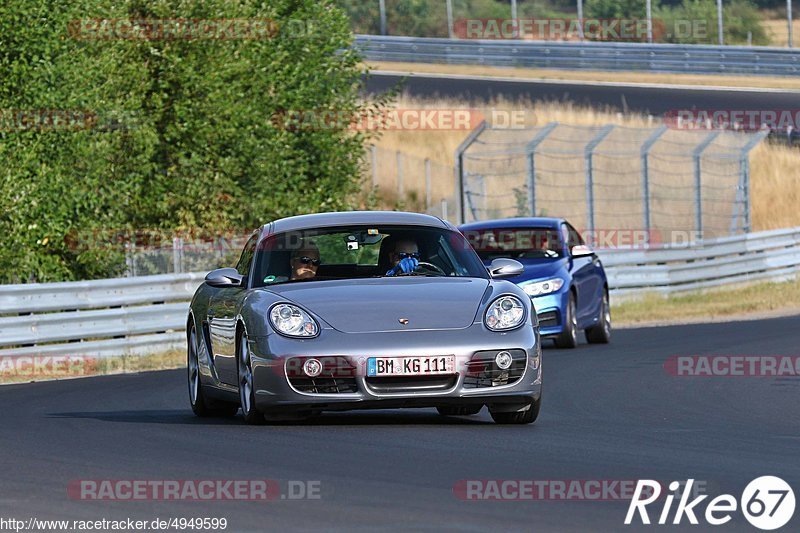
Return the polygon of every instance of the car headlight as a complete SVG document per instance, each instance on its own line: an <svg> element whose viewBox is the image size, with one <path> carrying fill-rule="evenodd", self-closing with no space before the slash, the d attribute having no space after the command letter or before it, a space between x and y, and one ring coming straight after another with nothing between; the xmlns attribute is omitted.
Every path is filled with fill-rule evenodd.
<svg viewBox="0 0 800 533"><path fill-rule="evenodd" d="M287 336L296 337L315 337L319 331L318 325L310 315L295 305L284 303L273 306L269 314L271 324L277 332Z"/></svg>
<svg viewBox="0 0 800 533"><path fill-rule="evenodd" d="M490 304L485 314L485 324L490 330L497 331L502 331L512 329L521 325L525 317L525 309L523 304L516 296L506 295L497 299Z"/></svg>
<svg viewBox="0 0 800 533"><path fill-rule="evenodd" d="M528 295L533 297L552 293L558 291L563 286L564 282L561 278L554 278L548 280L522 285L520 286Z"/></svg>

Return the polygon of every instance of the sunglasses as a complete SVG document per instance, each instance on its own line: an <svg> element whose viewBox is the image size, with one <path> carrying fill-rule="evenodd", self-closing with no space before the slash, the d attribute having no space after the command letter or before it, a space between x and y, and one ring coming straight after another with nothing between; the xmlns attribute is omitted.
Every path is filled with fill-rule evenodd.
<svg viewBox="0 0 800 533"><path fill-rule="evenodd" d="M395 252L395 254L399 259L410 258L419 259L420 256L418 252Z"/></svg>
<svg viewBox="0 0 800 533"><path fill-rule="evenodd" d="M295 257L294 259L304 265L308 265L310 264L316 267L320 266L321 262L321 260L317 259L313 259L307 256L303 256L301 257Z"/></svg>

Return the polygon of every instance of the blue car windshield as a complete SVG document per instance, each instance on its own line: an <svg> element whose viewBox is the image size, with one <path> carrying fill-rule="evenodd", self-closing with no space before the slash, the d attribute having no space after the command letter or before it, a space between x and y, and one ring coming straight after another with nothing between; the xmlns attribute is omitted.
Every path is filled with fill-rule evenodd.
<svg viewBox="0 0 800 533"><path fill-rule="evenodd" d="M564 251L563 241L555 228L491 228L476 230L464 230L463 233L483 261L490 261L497 258L528 259L555 259L563 257Z"/></svg>
<svg viewBox="0 0 800 533"><path fill-rule="evenodd" d="M462 234L448 229L417 226L339 226L308 229L272 235L262 241L255 253L253 284L257 287L299 281L313 281L375 277L383 277L406 257L413 258L416 268L407 272L398 270L388 275L400 275L489 278L487 270Z"/></svg>

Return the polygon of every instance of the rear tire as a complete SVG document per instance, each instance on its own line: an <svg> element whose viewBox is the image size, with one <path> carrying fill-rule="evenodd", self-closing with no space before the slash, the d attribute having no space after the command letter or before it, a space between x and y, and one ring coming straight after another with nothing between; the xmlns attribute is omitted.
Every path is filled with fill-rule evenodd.
<svg viewBox="0 0 800 533"><path fill-rule="evenodd" d="M249 346L246 334L242 332L239 337L237 345L237 363L238 385L241 409L245 423L249 425L262 425L266 423L264 415L256 409L254 393L252 365L250 354Z"/></svg>
<svg viewBox="0 0 800 533"><path fill-rule="evenodd" d="M561 334L557 337L554 340L556 347L571 349L577 347L577 317L575 295L571 291L570 294L564 318L564 328Z"/></svg>
<svg viewBox="0 0 800 533"><path fill-rule="evenodd" d="M598 324L585 330L585 335L587 342L591 343L606 344L610 342L611 334L611 319L608 293L605 292L602 300L600 314L600 320Z"/></svg>
<svg viewBox="0 0 800 533"><path fill-rule="evenodd" d="M500 424L531 424L537 419L540 411L541 403L541 397L533 402L524 411L508 412L493 412L490 408L490 414L495 423Z"/></svg>
<svg viewBox="0 0 800 533"><path fill-rule="evenodd" d="M480 412L484 405L468 405L466 406L441 406L436 408L439 414L443 416L467 416L474 415Z"/></svg>
<svg viewBox="0 0 800 533"><path fill-rule="evenodd" d="M192 324L187 341L187 362L189 393L190 405L195 415L201 417L231 417L235 415L239 408L238 404L217 401L206 398L203 392L203 388L200 377L199 359L197 349L198 343L196 327Z"/></svg>

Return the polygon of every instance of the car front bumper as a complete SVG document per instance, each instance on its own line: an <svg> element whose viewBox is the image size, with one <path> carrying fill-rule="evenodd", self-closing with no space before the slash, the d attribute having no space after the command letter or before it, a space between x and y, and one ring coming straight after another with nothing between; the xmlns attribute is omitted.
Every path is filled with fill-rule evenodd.
<svg viewBox="0 0 800 533"><path fill-rule="evenodd" d="M325 328L318 338L305 340L288 339L276 334L249 339L253 369L256 407L265 413L304 409L317 410L336 410L413 407L429 407L447 405L487 404L499 410L515 410L539 399L541 394L541 352L538 333L529 323L514 331L498 333L488 331L481 322L464 329L428 331L407 331L349 334ZM445 386L434 390L412 389L377 390L373 380L364 375L368 357L406 357L455 355L456 373ZM291 384L287 376L286 360L297 357L333 357L345 357L357 370L354 376L355 390L350 392L318 393L301 392ZM469 378L468 363L476 353L494 350L513 350L525 354L524 371L519 379L506 385L475 387L466 383ZM425 379L409 380L415 384L424 383Z"/></svg>
<svg viewBox="0 0 800 533"><path fill-rule="evenodd" d="M542 337L552 337L560 335L563 331L565 310L569 300L569 287L563 287L560 291L550 294L539 296L531 297L532 304L536 311L539 322L539 329Z"/></svg>

